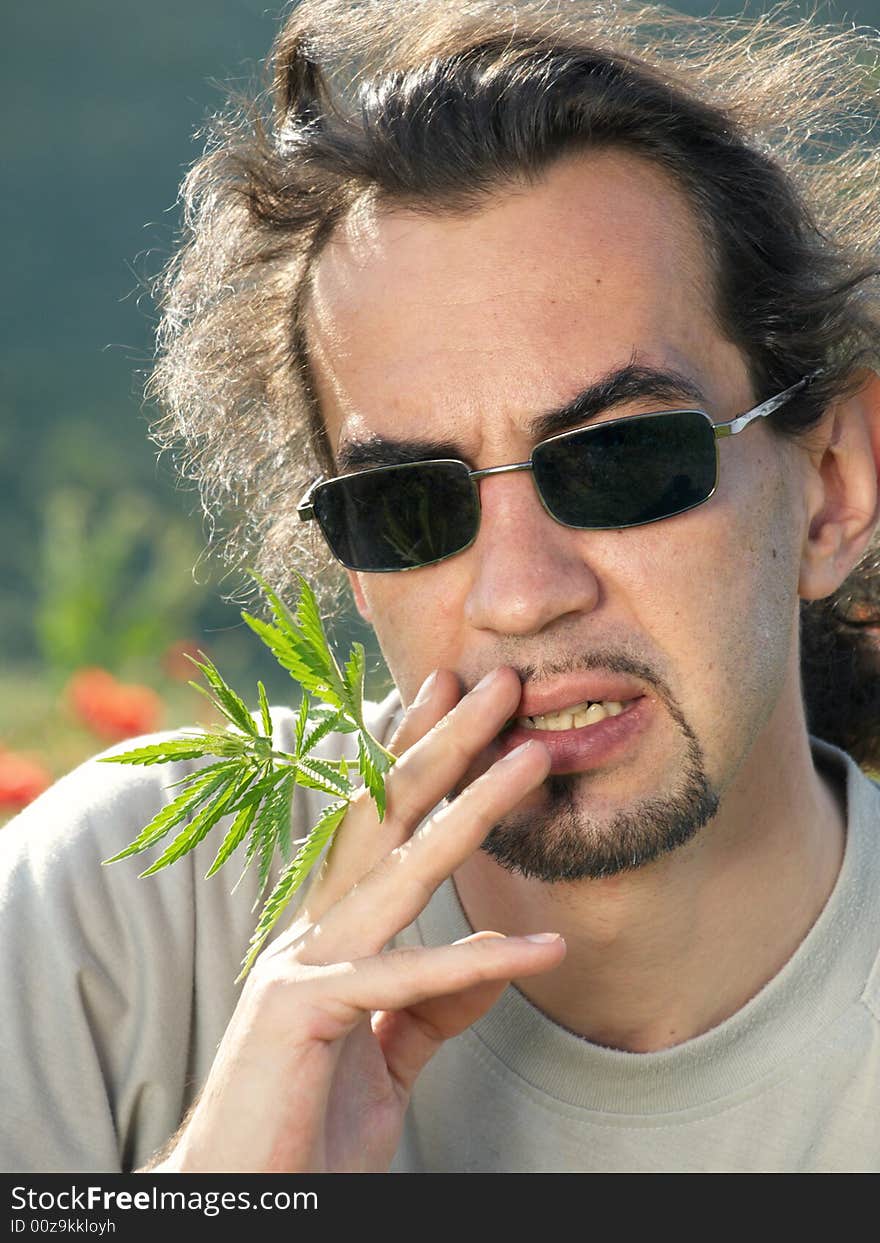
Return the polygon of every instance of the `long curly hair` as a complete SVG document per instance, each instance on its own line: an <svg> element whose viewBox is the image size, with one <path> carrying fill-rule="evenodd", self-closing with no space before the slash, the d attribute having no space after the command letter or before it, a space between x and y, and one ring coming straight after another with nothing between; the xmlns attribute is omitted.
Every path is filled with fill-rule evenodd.
<svg viewBox="0 0 880 1243"><path fill-rule="evenodd" d="M463 0L303 0L286 16L267 65L272 85L213 121L205 152L184 180L184 236L157 289L162 312L156 365L147 392L165 411L153 428L159 446L173 449L182 475L197 482L216 542L230 564L251 563L283 592L295 567L322 579L328 601L340 583L320 542L296 520L295 503L315 474L334 469L310 377L302 310L314 261L339 220L366 196L426 213L472 212L505 186L533 182L557 158L575 149L620 146L658 161L687 194L708 244L719 324L747 359L757 401L820 369L822 378L769 419L780 436L803 437L880 355L880 153L876 139L880 46L876 31L826 27L783 6L757 19L696 18L630 3ZM880 545L876 540L834 597L801 605L801 662L809 729L880 769Z"/></svg>

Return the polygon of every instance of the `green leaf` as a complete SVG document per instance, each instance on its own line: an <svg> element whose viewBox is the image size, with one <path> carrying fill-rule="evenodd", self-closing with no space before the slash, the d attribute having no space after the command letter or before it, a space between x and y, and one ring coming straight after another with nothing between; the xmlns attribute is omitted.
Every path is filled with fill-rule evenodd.
<svg viewBox="0 0 880 1243"><path fill-rule="evenodd" d="M297 574L299 585L299 593L295 615L295 624L306 641L311 647L317 658L327 665L334 661L319 614L316 599L308 583L302 575Z"/></svg>
<svg viewBox="0 0 880 1243"><path fill-rule="evenodd" d="M269 827L262 840L260 855L258 897L263 897L276 847L284 854L282 842L289 841L292 810L291 805L295 783L292 771L285 780L280 782L268 801L264 810L271 821Z"/></svg>
<svg viewBox="0 0 880 1243"><path fill-rule="evenodd" d="M306 756L327 735L337 730L339 721L345 719L340 712L319 718L317 722L311 721L312 728L302 743L297 745L297 755Z"/></svg>
<svg viewBox="0 0 880 1243"><path fill-rule="evenodd" d="M309 759L296 762L297 783L309 789L315 789L334 798L351 798L353 791L352 785L347 776L343 776L338 763L327 759Z"/></svg>
<svg viewBox="0 0 880 1243"><path fill-rule="evenodd" d="M190 686L207 700L238 730L252 738L259 737L259 730L241 698L222 678L214 665L206 657L204 663L190 656L186 656L205 676L214 688L214 695L198 682L190 682Z"/></svg>
<svg viewBox="0 0 880 1243"><path fill-rule="evenodd" d="M206 874L206 879L215 874L244 840L250 830L259 808L259 800L255 800L240 808L211 866Z"/></svg>
<svg viewBox="0 0 880 1243"><path fill-rule="evenodd" d="M324 670L316 665L311 649L300 639L288 636L277 627L243 611L241 617L251 630L258 636L274 655L276 660L302 687L310 692L328 699L338 708L342 706L338 697L330 688Z"/></svg>
<svg viewBox="0 0 880 1243"><path fill-rule="evenodd" d="M255 574L255 578L265 595L277 624L283 633L297 643L305 646L325 673L333 660L320 619L314 595L302 575L296 574L300 589L294 614L265 580Z"/></svg>
<svg viewBox="0 0 880 1243"><path fill-rule="evenodd" d="M257 685L263 730L264 736L271 739L273 733L271 717L268 701L264 685L262 681L258 681Z"/></svg>
<svg viewBox="0 0 880 1243"><path fill-rule="evenodd" d="M295 771L288 767L272 774L272 787L265 797L256 819L246 853L243 869L235 888L241 883L250 864L256 855L260 854L260 885L258 897L262 894L275 846L281 843L285 834L289 836L292 794L295 783Z"/></svg>
<svg viewBox="0 0 880 1243"><path fill-rule="evenodd" d="M188 658L201 670L213 689L222 709L229 720L246 734L256 737L258 733L256 725L246 705L241 698L228 684L222 676L216 666L204 653L200 653L202 661L195 661L192 657Z"/></svg>
<svg viewBox="0 0 880 1243"><path fill-rule="evenodd" d="M174 782L169 783L164 787L167 790L200 784L206 776L225 771L232 773L241 773L245 771L246 760L243 762L237 757L233 759L219 759L215 763L198 768L186 774Z"/></svg>
<svg viewBox="0 0 880 1243"><path fill-rule="evenodd" d="M254 744L262 743L262 739L250 737L228 730L224 730L220 732L213 731L204 733L205 754L221 757L231 757L243 759L261 759L260 747Z"/></svg>
<svg viewBox="0 0 880 1243"><path fill-rule="evenodd" d="M232 889L232 893L234 894L243 881L254 856L261 845L262 837L261 827L258 819L254 825L248 845L246 850L244 863L238 879Z"/></svg>
<svg viewBox="0 0 880 1243"><path fill-rule="evenodd" d="M350 656L345 668L345 679L348 696L348 704L350 713L359 726L363 726L363 703L365 668L365 651L362 644L355 642L352 646Z"/></svg>
<svg viewBox="0 0 880 1243"><path fill-rule="evenodd" d="M236 797L241 793L242 782L231 775L226 780L226 788L221 790L211 803L201 809L182 832L176 837L156 861L140 875L144 877L152 875L175 862L196 847L215 824L226 815ZM245 780L251 781L250 774Z"/></svg>
<svg viewBox="0 0 880 1243"><path fill-rule="evenodd" d="M347 715L344 711L340 711L330 704L313 704L310 710L310 719L317 721L323 721L328 718L333 721L332 729L337 732L346 733L353 733L358 727L357 723Z"/></svg>
<svg viewBox="0 0 880 1243"><path fill-rule="evenodd" d="M310 774L304 771L299 771L297 784L307 789L313 790L327 795L333 798L339 797L341 792L336 784L332 784L326 781L319 776Z"/></svg>
<svg viewBox="0 0 880 1243"><path fill-rule="evenodd" d="M338 762L324 760L314 757L307 757L297 762L300 784L311 788L320 789L334 796L351 797L352 787L347 777L342 775Z"/></svg>
<svg viewBox="0 0 880 1243"><path fill-rule="evenodd" d="M325 809L291 864L283 871L279 880L264 906L237 979L236 984L245 977L275 925L294 894L306 878L324 847L332 838L348 808L348 802L340 802Z"/></svg>
<svg viewBox="0 0 880 1243"><path fill-rule="evenodd" d="M376 804L379 821L383 821L386 807L386 795L383 775L390 769L394 758L364 730L359 730L358 735L358 762L359 770L370 793Z"/></svg>
<svg viewBox="0 0 880 1243"><path fill-rule="evenodd" d="M307 581L301 574L297 574L300 590L296 612L296 621L304 638L311 648L316 660L323 666L328 684L340 699L344 701L346 686L338 665L325 633L320 617L316 599Z"/></svg>
<svg viewBox="0 0 880 1243"><path fill-rule="evenodd" d="M102 863L108 864L141 852L159 841L207 798L222 787L233 775L231 765L225 764L221 772L216 771L219 766L210 766L209 770L193 774L190 786L163 808L141 831L136 838L127 848Z"/></svg>
<svg viewBox="0 0 880 1243"><path fill-rule="evenodd" d="M173 762L193 758L199 758L213 753L209 748L209 735L194 734L191 738L169 740L169 741L138 748L116 755L100 757L99 762L137 765L145 766Z"/></svg>
<svg viewBox="0 0 880 1243"><path fill-rule="evenodd" d="M275 622L271 639L278 658L284 667L298 667L294 675L306 689L342 707L346 696L344 681L323 629L314 595L303 575L297 575L300 590L295 616L264 579L252 572L254 578L261 588L270 606ZM271 637L264 634L264 640Z"/></svg>
<svg viewBox="0 0 880 1243"><path fill-rule="evenodd" d="M292 811L291 816L288 822L285 831L279 834L277 844L282 860L285 865L291 861L294 843L292 839L291 828L292 830ZM298 780L297 784L301 784Z"/></svg>
<svg viewBox="0 0 880 1243"><path fill-rule="evenodd" d="M236 800L230 811L235 811L254 802L259 803L271 793L279 781L284 777L286 773L292 771L291 764L273 766L273 761L267 761L258 780L248 787L243 795Z"/></svg>
<svg viewBox="0 0 880 1243"><path fill-rule="evenodd" d="M308 693L304 689L295 727L295 752L298 757L302 752L303 740L308 720L310 705Z"/></svg>

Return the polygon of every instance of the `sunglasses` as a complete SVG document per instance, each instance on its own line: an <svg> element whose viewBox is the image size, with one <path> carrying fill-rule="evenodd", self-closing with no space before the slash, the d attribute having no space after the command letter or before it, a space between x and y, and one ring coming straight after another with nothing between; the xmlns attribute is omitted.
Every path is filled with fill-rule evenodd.
<svg viewBox="0 0 880 1243"><path fill-rule="evenodd" d="M379 573L396 572L429 566L466 550L477 538L480 520L479 479L492 475L530 469L541 503L551 518L564 526L588 530L623 529L678 515L705 503L716 490L718 474L718 439L737 434L754 421L777 410L811 382L813 374L729 422L715 424L706 412L691 409L665 410L620 418L553 436L535 445L528 461L476 470L455 459L426 460L372 468L312 483L296 509L302 521L316 519L334 557L350 570Z"/></svg>

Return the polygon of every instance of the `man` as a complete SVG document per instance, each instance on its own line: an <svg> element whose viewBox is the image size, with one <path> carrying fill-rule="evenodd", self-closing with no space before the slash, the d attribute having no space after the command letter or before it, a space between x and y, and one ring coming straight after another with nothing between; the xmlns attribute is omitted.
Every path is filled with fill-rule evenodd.
<svg viewBox="0 0 880 1243"><path fill-rule="evenodd" d="M880 1165L877 1083L880 792L844 750L809 734L801 678L800 603L836 598L869 561L880 512L880 381L874 373L880 313L870 265L880 239L877 210L846 199L853 239L830 226L842 195L817 196L820 229L779 162L796 154L807 67L839 70L842 94L861 91L851 43L772 25L737 50L716 37L639 56L626 18L592 18L588 6L548 15L542 6L306 3L290 16L276 46L276 133L228 140L192 174L193 240L172 276L156 392L170 409L168 431L199 443L205 487L246 483L267 558L292 545L292 507L277 488L309 417L321 474L299 506L346 566L358 609L375 628L398 690L372 718L397 753L385 823L359 798L291 925L263 952L239 997L231 989L254 895L200 881L199 861L138 884L134 868L97 869L167 798L160 777L84 770L45 796L11 828L7 997L17 999L4 1064L28 1067L14 1100L20 1160L55 1168L157 1168L164 1171L479 1170L876 1170ZM14 947L40 946L37 911L52 926L53 988L34 989ZM360 59L358 107L333 94L345 50ZM757 133L772 100L781 118L779 161ZM78 838L61 859L53 822L66 804Z"/></svg>

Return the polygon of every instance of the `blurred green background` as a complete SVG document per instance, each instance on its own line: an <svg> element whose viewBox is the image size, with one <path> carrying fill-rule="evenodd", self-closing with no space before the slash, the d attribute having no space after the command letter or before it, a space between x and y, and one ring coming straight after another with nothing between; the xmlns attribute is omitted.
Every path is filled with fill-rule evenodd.
<svg viewBox="0 0 880 1243"><path fill-rule="evenodd" d="M8 4L4 13L2 246L4 279L0 360L0 752L24 751L54 777L104 742L64 691L75 671L100 665L122 682L152 686L162 700L156 723L170 726L199 718L201 701L182 683L172 647L183 640L206 649L239 689L252 696L255 677L262 676L276 702L290 696L290 685L222 597L230 588L202 555L206 542L194 493L177 487L169 465L157 463L145 430L150 413L140 399L156 318L144 285L172 250L178 182L200 148L194 133L210 113L222 107L228 85L239 89L255 78L273 37L280 9L261 0L153 0L149 5L123 0L44 0L40 5ZM880 0L861 0L822 9L834 18L880 26ZM675 6L689 12L737 13L742 5L681 2ZM385 689L377 651L371 646L372 694ZM365 634L353 618L339 629L341 641ZM153 724L148 701L142 697L143 722Z"/></svg>

